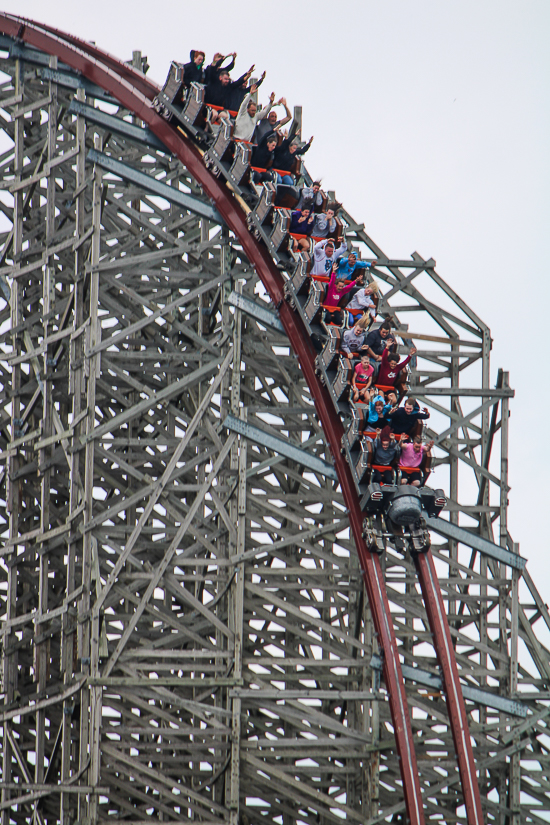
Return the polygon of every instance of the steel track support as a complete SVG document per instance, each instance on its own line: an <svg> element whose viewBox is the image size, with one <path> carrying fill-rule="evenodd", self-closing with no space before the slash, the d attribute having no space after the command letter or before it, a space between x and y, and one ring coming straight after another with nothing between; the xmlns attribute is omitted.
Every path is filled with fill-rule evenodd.
<svg viewBox="0 0 550 825"><path fill-rule="evenodd" d="M144 121L182 162L208 195L216 201L221 216L240 239L247 257L255 263L257 272L275 305L280 307L281 319L293 348L299 358L307 381L312 391L337 467L345 500L350 512L350 521L359 555L376 628L384 655L384 673L390 696L390 704L395 736L400 757L400 769L408 813L411 825L424 825L424 816L410 718L390 610L379 560L367 551L362 538L362 518L350 472L339 451L343 430L328 393L319 383L315 374L315 352L305 330L297 324L294 314L284 301L283 280L265 249L250 236L243 211L225 186L207 171L198 152L154 112L145 98L128 86L124 86L94 59L43 30L27 25L24 32L25 41L38 48L56 55L65 62L119 97L122 103ZM4 33L16 35L20 32L18 24L5 16L0 19ZM86 480L93 467L93 440L86 444ZM91 540L85 536L84 551L84 571L91 567ZM93 426L94 398L88 398L89 434ZM91 628L83 634L83 649L89 650ZM93 695L93 707L99 707L99 697ZM91 488L87 489L86 502L91 501ZM87 737L88 733L81 724L81 734ZM90 817L96 809L91 802ZM91 776L96 771L92 761ZM99 760L99 751L92 759ZM91 363L91 374L96 374ZM97 692L100 688L89 688Z"/></svg>
<svg viewBox="0 0 550 825"><path fill-rule="evenodd" d="M11 454L7 460L7 510L9 522L9 539L14 542L20 532L19 523L20 504L19 485L12 483L12 479L19 468L19 458L17 454ZM3 683L6 701L12 704L18 692L17 675L18 655L14 645L16 634L8 632L4 637L3 662ZM10 818L7 802L12 795L5 785L12 780L13 743L11 738L12 722L6 720L4 732L4 746L1 794L2 804L7 806L2 809L2 825L9 825ZM15 620L17 613L17 595L18 575L16 559L17 547L15 547L8 569L6 603L6 620L9 624ZM13 393L12 411L10 431L12 440L16 438L16 430L20 431L21 407L19 392L21 383L21 366L15 365L12 369L12 378L11 382ZM14 126L14 176L16 181L20 180L23 169L24 143L24 117L16 115ZM22 249L23 225L23 190L15 192L12 243L16 260ZM20 321L19 305L20 291L20 283L17 277L18 264L16 262L11 286L10 321L12 330L16 329ZM23 79L23 67L20 61L16 61L15 72L15 97L23 99L24 88ZM12 351L21 355L21 334L12 333L11 339Z"/></svg>
<svg viewBox="0 0 550 825"><path fill-rule="evenodd" d="M329 395L319 385L313 373L314 350L295 316L283 301L283 277L275 268L269 255L248 233L241 205L228 191L222 180L214 180L205 170L200 155L185 138L182 138L170 127L154 115L148 105L157 89L138 73L84 43L83 42L42 26L34 26L31 22L24 30L20 29L20 21L12 16L3 16L1 19L8 33L18 34L38 48L55 52L60 59L64 60L115 95L132 113L153 128L165 146L183 163L194 180L201 184L206 194L216 202L228 227L241 241L244 253L255 266L275 306L280 309L282 321L293 349L298 354L304 375L309 386L322 423L325 436L329 439L346 505L348 507L352 531L355 538L362 571L371 609L373 610L374 631L372 635L373 646L377 635L384 661L386 683L390 696L390 711L400 758L401 777L402 777L405 799L411 821L422 821L423 813L417 807L422 805L414 751L409 750L415 745L422 754L424 731L430 731L430 723L428 721L425 726L419 725L419 735L413 738L408 706L398 653L405 652L407 656L414 656L415 644L418 644L419 634L410 646L407 644L408 638L398 620L393 628L392 613L398 603L400 607L415 601L414 587L404 587L404 598L400 601L396 591L391 590L392 567L388 567L388 581L385 581L385 572L378 557L371 557L361 539L361 513L358 512L356 492L348 470L339 453L340 437L342 433L339 417L335 414ZM78 655L82 659L82 670L92 676L93 683L83 691L81 707L84 709L81 715L81 728L83 724L87 730L81 730L80 754L77 752L77 745L71 738L71 701L67 700L62 708L65 711L61 728L63 745L61 779L63 781L74 776L75 768L80 767L87 772L86 781L91 783L99 778L99 755L102 747L99 737L101 730L101 674L100 675L101 637L99 629L101 619L101 600L97 598L98 610L92 613L91 619L89 609L94 609L94 586L98 579L95 567L99 565L92 538L94 537L92 528L88 531L88 539L85 534L83 540L71 532L67 548L69 552L67 579L64 590L67 598L81 582L74 578L79 575L81 561L84 553L84 565L82 571L83 596L79 597L79 646L74 655L63 645L63 654L67 669L65 680L68 681ZM504 421L504 415L501 424L497 426L495 414L495 427L502 426L503 446L501 451L500 507L492 511L489 503L489 485L498 483L494 475L487 476L492 437L496 428L488 428L487 406L482 413L482 426L471 425L469 423L458 425L456 422L466 420L461 416L459 375L460 344L454 343L456 333L449 319L457 319L427 302L422 305L449 337L451 347L451 363L456 369L447 370L448 363L440 363L445 368L445 377L450 379L452 395L449 408L445 411L450 414L451 427L456 424L449 441L452 447L447 452L451 466L451 486L454 493L452 496L451 523L458 524L459 512L474 513L474 517L479 520L481 534L491 538L490 520L494 513L500 513L500 545L511 549L506 527L507 484L502 480L502 474L508 472L505 465L508 462L504 436L507 436L507 422ZM481 630L480 649L487 648L491 626L486 615L491 606L492 588L498 589L500 656L507 655L507 639L510 639L510 671L509 672L510 690L518 690L518 620L522 617L525 631L532 648L537 640L534 639L535 630L531 628L530 618L534 624L538 621L538 614L526 614L519 604L517 571L513 571L514 578L511 585L511 599L508 598L508 583L504 582L505 564L500 565L501 569L499 573L499 564L490 559L488 563L484 560L479 574L474 567L475 553L471 562L471 570L463 563L464 550L460 548L460 558L463 562L459 564L459 541L449 540L450 549L449 574L456 580L463 578L464 584L449 584L449 587L456 589L456 598L449 597L449 606L452 608L460 602L461 594L465 596L460 611L453 613L451 621L455 624L456 636L451 637L443 615L434 633L440 640L436 640L436 649L441 660L445 660L445 652L441 652L446 645L450 652L447 663L441 665L444 670L446 666L452 671L452 665L456 668L452 645L456 637L461 642L467 635L462 635L465 624L474 623L475 628ZM100 475L105 471L97 457L106 454L105 441L91 437L95 421L93 407L88 406L88 421L75 425L73 443L78 448L66 454L70 465L70 515L77 514L80 506L90 499L90 479L99 471ZM249 776L253 775L263 763L250 755L246 742L235 733L238 726L237 722L244 705L239 696L228 696L219 690L214 708L221 714L224 710L230 719L231 743L230 752L232 777L235 770L235 781L232 787L229 781L214 801L218 812L227 798L232 821L236 821L235 804L242 803L243 792L246 795L246 783L243 781L243 772L249 770ZM487 810L496 822L502 819L502 805L507 804L514 813L513 825L520 821L520 773L523 770L519 750L510 756L510 771L504 766L502 757L496 768L484 758L488 742L490 741L483 731L475 734L481 744L480 755L481 770L487 769L487 776L491 781L491 789L499 793L500 812L494 803L487 799ZM241 658L245 624L243 614L246 612L246 586L244 596L239 589L243 585L243 577L239 578L240 571L250 570L243 562L236 566L236 577L231 583L229 591L225 593L216 607L217 630L216 630L216 646L220 651L223 648L224 655L231 652L233 643L226 642L226 618L234 629L236 638L241 627L241 657L238 656L238 644L235 640L235 670L232 679L240 668L240 674L246 673L246 664ZM83 332L71 342L71 375L73 420L86 410L86 403L91 400L97 402L97 394L101 395L101 378L105 377L105 371L100 373L99 366L92 379L95 384L95 389L91 387L89 378L86 389L88 394L87 401L82 397L78 399L78 386L82 386L86 377L81 363L93 370L94 358L100 363L100 357L105 359L106 362L111 358L109 351L95 352L89 326L87 332ZM246 533L244 513L241 513L241 498L237 497L236 501L229 500L225 511L223 502L220 503L219 529L223 530L223 520L236 525L236 537L230 531L232 538L224 536L219 542L219 546L227 556L223 559L227 566L231 554L247 556L249 533ZM138 467L141 447L128 443L126 461L120 457L121 465L128 474L128 486L123 490L128 499L125 509L126 525L115 525L122 533L125 527L133 527L136 522L135 502L139 500L139 491L144 483L143 475ZM21 464L32 454L32 448L26 453L22 449L7 457L10 474L9 497L10 507L10 538L14 541L24 533L29 532L29 528L24 528L23 517L13 511L14 503L17 510L27 492L22 492L16 478L13 484L10 477L21 473ZM40 500L45 506L42 509L40 528L42 537L55 524L55 503L44 500L54 471L48 468L48 462L54 461L55 450L50 443L41 446L40 461L44 467L44 476L28 488L39 492ZM84 224L79 224L78 215L80 214L83 222L86 212L84 211L84 198L81 192L77 197L77 224L79 225L75 234L77 246L75 248L74 318L78 320L77 327L81 326L89 309L82 312L83 291L79 293L79 278L83 280L86 257L86 247L84 245L80 253L80 242L84 234ZM47 413L51 406L47 400L52 396L52 388L55 386L53 379L47 376L43 404L38 418L42 420L42 439L56 439L60 429L69 427L65 410L60 411L58 419ZM478 483L481 486L478 508L468 508L459 503L459 467L469 464L469 467L473 467ZM123 592L128 580L137 575L131 566L140 558L140 546L133 550L130 542L130 550L121 549L119 558L129 562L125 570L121 564L119 569L117 560L117 574L110 581L109 604L116 604L118 598L111 588L115 584ZM6 773L10 771L15 776L17 770L27 783L31 781L16 740L9 732L10 721L4 723L8 731L4 753ZM463 645L458 649L461 669L467 674L467 677L482 684L492 664L492 655L480 660L486 664L480 671L476 671L473 653L463 654ZM154 608L146 595L140 602L141 596L138 596L139 609L145 616L147 610L164 611L163 620L172 621L177 626L178 618L169 616L173 608L173 600L166 585L161 596L158 597L159 604L156 604L156 595ZM40 559L40 621L48 615L48 571L54 566L54 555L48 555L48 550L44 559ZM12 377L11 390L14 391L12 408L12 432L20 427L18 411L25 409L26 400L20 398L21 374L19 364L11 365ZM17 611L17 566L10 566L7 574L7 593L9 594L6 616L21 621L21 613ZM25 301L29 302L29 293L26 277L23 280L15 278L12 292L12 329L22 321L19 310L19 296L23 295ZM244 466L241 465L241 452L235 446L232 448L231 458L228 460L231 465L228 477L239 477L239 495L241 494L240 485L244 484L244 494L246 498L246 480L251 469L246 466L246 457ZM229 387L226 383L222 392L224 409L229 407L234 415L245 415L241 412L240 397L244 400L246 393L236 392L238 382L235 375L231 376L231 404L229 404ZM207 314L213 309L205 296L200 298L200 314L196 328L199 335L192 331L195 341L207 338L210 326L210 315ZM417 299L416 287L405 279L397 269L399 262L393 262L389 278L395 292L401 290ZM91 797L89 805L86 805L84 792L79 791L91 786L78 786L78 798L81 800L77 817L93 821L97 817L98 797ZM456 741L462 741L460 738L464 733L465 708L459 704L453 709L449 701L451 728ZM482 369L483 369L483 392L488 392L490 336L486 328L483 336ZM45 265L45 278L39 282L40 294L46 307L52 291L48 288L48 278L55 282L55 274L51 270L52 254ZM77 194L80 186L85 184L84 166L78 166L84 160L83 122L79 133L79 124L77 120L77 140L82 140L77 161ZM61 794L62 815L66 824L76 818L69 803L76 798L63 784L63 793ZM372 703L372 748L375 749L380 737L381 728L377 715L380 702L376 698ZM331 638L330 628L327 629L331 610L328 605L323 605L318 614L325 628L320 635L323 644L328 644ZM13 663L13 679L17 678L17 650L8 647L4 654L4 675L10 675L10 663ZM136 379L124 396L125 402L129 402L131 410L145 387ZM96 266L100 260L99 229L97 227L96 186L94 189L94 235L92 235L93 243L98 242L92 257ZM373 787L370 799L373 801L369 814L371 818L379 814L376 787L378 786L376 759L373 759ZM439 798L444 806L448 802L450 808L457 805L460 797L451 786L442 788ZM434 621L435 609L443 604L435 578L433 579L433 598L435 607L430 607L428 599L425 600L430 624ZM211 267L212 258L204 245L197 255L194 250L187 253L201 264L206 272ZM190 792L194 817L201 789L200 779L196 775L190 780ZM117 661L111 684L123 678L119 674L125 667L129 666L126 651L120 650L120 660ZM197 509L198 519L194 529L199 531L202 540L210 540L201 534L202 523L207 523L208 509L206 503ZM461 328L472 331L470 324L477 325L477 320L463 303L461 305L456 297L447 290L447 294L466 313L469 319ZM41 669L44 672L44 658L48 664L48 640L41 639L37 648L40 659L40 668L36 668L39 675ZM205 604L201 604L202 585L200 576L197 576L195 583L187 588L192 591L202 610L208 612ZM111 789L114 797L123 809L133 791L138 795L138 788L130 788L130 791L122 791L120 797L117 796L119 788ZM22 215L23 189L14 190L14 219ZM162 733L158 742L166 743L166 751L169 750L170 729L165 716L162 721ZM125 752L119 752L120 759L129 767L118 769L123 774L133 768L129 745ZM52 192L52 183L55 185L55 176L50 170L46 175L50 183L48 188L48 209L51 212L55 191ZM129 442L137 442L140 434L138 425L128 421ZM200 244L208 244L210 225L205 220L200 229ZM297 770L299 761L285 754L282 763L291 773L293 768ZM127 335L128 360L139 351L139 343L136 343L134 351L133 336ZM56 346L49 346L42 352L47 375L48 360L55 356ZM477 463L475 452L477 434L480 435L483 456L482 465ZM319 488L319 496L327 500L332 489L326 479ZM120 598L117 606L124 614L126 607L132 612L134 608L131 599ZM47 335L49 329L53 329L52 322L46 317L41 319L42 331L38 336L40 340L45 333ZM36 731L38 727L44 729L44 720L50 718L48 710L39 710ZM170 815L169 805L164 806L170 792L160 792L165 794L158 803L158 809ZM67 619L66 632L63 638L69 640L74 633L68 610L64 620ZM331 782L326 777L327 773L319 781L319 790L327 797L327 790ZM294 649L295 635L291 626L284 627L288 643ZM274 769L272 783L288 779L288 773ZM109 292L109 278L111 277L108 271L98 279L105 292ZM292 735L295 729L294 722L286 719L281 722L281 730L286 730ZM12 340L14 354L21 355L21 340L15 333ZM139 733L141 753L147 753L148 748L147 734ZM206 349L201 348L196 351L200 363L206 363L208 342L205 341ZM33 552L34 537L24 538L24 552ZM421 765L421 782L431 782L425 778L430 774L431 768L426 769L426 760ZM167 421L177 422L178 411L174 405L166 416ZM456 686L452 672L445 684L447 695ZM155 380L166 381L168 384L174 384L173 373L163 376L155 374ZM17 224L14 224L13 244L16 254L21 252L21 243L17 246ZM505 728L511 733L514 725L509 719L501 720L500 730ZM475 801L475 788L471 785L465 796L468 794L470 809ZM121 716L126 723L132 720L133 711L129 706ZM470 766L467 759L460 768L462 781L468 783L464 778ZM25 333L25 351L30 352L33 346L30 334ZM332 553L336 545L333 538L326 541L326 554ZM182 715L192 725L198 725L199 715ZM224 567L219 577L220 583L225 575L224 582L229 583L229 567ZM410 613L405 616L409 621L403 625L416 634L416 624L410 621ZM287 670L280 680L288 685L290 691L292 677ZM53 628L50 618L37 623L37 629L41 627ZM198 387L199 401L207 389L206 379ZM166 765L167 770L171 761L165 752L160 763L163 770ZM89 725L82 718L87 708L91 708L92 717ZM200 481L204 481L204 464L198 465L197 474ZM225 780L223 772L214 781L218 790ZM120 392L116 382L113 384L113 404L119 403L115 396ZM422 706L422 693L418 697L414 694L414 687L409 696L410 701L420 700L420 706ZM167 433L172 434L172 443L176 440L176 427L167 426ZM202 690L193 686L193 699L199 701ZM41 820L40 806L34 802L35 820ZM83 523L89 526L93 522L94 515L88 512ZM140 208L140 197L131 200L134 212ZM426 373L428 378L425 388L426 395L430 394L429 382L435 373ZM200 768L200 757L193 756L191 766ZM134 215L136 222L146 227L147 219ZM2 787L3 799L9 801L10 789ZM8 630L5 637L7 641L14 641L16 634ZM86 448L80 450L79 440L82 433L86 441ZM84 472L84 490L79 489L79 475ZM164 704L156 695L156 707L160 710L165 708ZM165 323L174 324L174 316L166 314ZM157 419L160 420L160 412L150 415L156 427ZM106 295L108 301L121 299L113 293ZM33 274L28 282L32 286L37 283L37 276ZM42 738L43 751L45 756L49 744ZM49 111L49 128L53 129L54 119ZM175 352L162 352L166 358L177 356ZM500 677L503 690L508 679L508 672L504 678ZM195 641L198 655L200 655L201 639ZM502 737L502 750L505 753L506 732ZM73 748L78 761L76 765L70 755ZM247 318L244 324L254 325L254 318ZM433 338L433 343L447 342L447 339ZM436 353L437 357L433 357L434 364L445 353ZM17 136L17 120L23 125L23 118L16 118L15 135ZM176 209L171 210L175 221L179 219ZM296 468L289 464L289 474L296 473ZM270 459L264 457L262 464L270 466ZM542 646L535 651L541 661ZM146 228L143 234L146 239L152 227ZM110 743L104 742L108 759ZM251 395L255 387L247 386L246 391ZM22 315L28 320L27 304ZM499 579L495 585L490 582L492 576ZM96 500L95 513L102 511ZM37 777L39 772L44 773L43 767L36 767ZM436 280L438 276L430 269L430 276ZM101 521L98 524L98 536L103 528ZM90 752L90 764L87 763L86 750ZM233 401L239 395L239 404L235 407ZM218 734L220 743L227 734ZM84 335L88 336L86 347L83 346ZM482 594L476 603L474 593ZM249 455L256 447L249 444ZM349 644L351 648L357 640L350 639ZM381 714L388 713L382 703ZM474 390L467 390L464 395L474 394ZM399 565L399 559L393 561L394 568ZM396 631L402 647L397 646ZM389 723L386 715L382 729ZM127 317L124 312L118 316L118 324L121 317ZM520 681L525 683L524 673L520 675ZM164 219L158 212L155 216L162 221ZM136 331L135 338L137 342L141 336ZM162 497L165 504L169 491ZM494 779L497 769L501 778ZM504 798L507 791L509 800L506 804ZM226 311L224 323L230 320ZM93 285L94 268L90 271ZM130 301L130 314L135 308ZM471 355L471 362L476 360L477 355ZM519 747L519 734L514 740ZM281 457L274 459L273 464L282 460ZM216 443L217 432L213 434L213 441ZM6 808L3 809L4 821L6 821ZM52 159L51 147L47 160ZM532 733L534 743L538 734ZM62 441L65 450L68 440ZM287 818L292 815L288 811L284 814ZM106 478L106 486L110 483L110 477ZM350 798L354 794L350 784ZM101 330L96 317L95 325ZM99 304L101 297L96 289ZM48 780L48 770L43 779ZM361 227L354 227L359 234ZM212 315L212 321L215 322L215 312ZM114 434L120 441L120 433ZM136 591L140 593L140 586L136 586ZM121 158L126 159L123 149ZM144 297L146 306L149 296ZM122 573L122 578L118 579L118 573ZM434 720L437 718L437 712L433 714ZM162 788L162 777L158 780ZM464 606L466 615L461 614ZM17 259L14 266L17 273ZM171 339L168 346L174 346ZM143 345L148 348L150 341ZM276 545L281 539L275 538ZM144 518L144 528L148 528ZM507 785L503 777L507 775ZM49 810L53 809L49 800ZM79 522L79 530L82 526L82 521ZM24 564L20 565L24 573ZM152 683L148 682L148 691ZM32 297L31 302L38 302ZM432 340L428 335L425 340ZM85 350L89 357L84 357ZM23 382L27 381L24 373ZM82 541L85 549L81 550ZM491 715L492 720L495 720L495 715ZM81 204L81 211L79 212L79 202ZM301 399L296 401L298 407ZM109 233L102 228L101 232ZM175 163L174 159L167 163ZM501 666L507 671L506 665ZM229 615L225 609L230 609ZM474 815L477 815L477 810L474 810ZM377 677L372 674L374 681ZM29 186L27 194L32 188ZM434 391L434 398L438 394ZM390 592L390 599L386 591ZM428 783L426 787L432 789ZM61 288L68 289L66 285ZM124 338L123 332L120 340ZM460 754L459 754L459 767L460 767Z"/></svg>
<svg viewBox="0 0 550 825"><path fill-rule="evenodd" d="M484 821L472 745L469 730L465 705L458 673L451 635L446 617L446 613L431 552L415 554L415 563L427 613L441 670L456 755L458 763L465 803L468 825L483 825Z"/></svg>

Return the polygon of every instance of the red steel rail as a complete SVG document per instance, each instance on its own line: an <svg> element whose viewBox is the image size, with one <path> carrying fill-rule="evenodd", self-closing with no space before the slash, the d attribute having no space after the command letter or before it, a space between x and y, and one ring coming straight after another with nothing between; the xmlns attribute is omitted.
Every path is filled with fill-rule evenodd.
<svg viewBox="0 0 550 825"><path fill-rule="evenodd" d="M53 55L111 94L126 108L135 113L182 163L214 202L225 222L238 238L274 303L314 399L317 412L327 437L349 515L351 527L359 557L379 643L383 652L384 672L399 759L408 821L413 825L424 825L424 815L411 722L388 599L378 556L369 552L362 537L362 514L350 470L340 451L343 427L329 394L315 374L315 350L301 321L284 300L284 280L264 246L253 238L247 227L246 218L238 202L225 185L207 170L193 144L155 112L150 102L160 90L139 72L90 44L52 28L17 16L0 13L0 31L48 54ZM417 567L436 650L442 671L469 824L482 825L481 804L465 708L447 621L430 551L418 558Z"/></svg>
<svg viewBox="0 0 550 825"><path fill-rule="evenodd" d="M483 825L484 821L472 745L466 713L450 631L432 554L428 552L415 555L415 562L429 623L442 673L446 700L451 726L454 745L457 756L468 825Z"/></svg>

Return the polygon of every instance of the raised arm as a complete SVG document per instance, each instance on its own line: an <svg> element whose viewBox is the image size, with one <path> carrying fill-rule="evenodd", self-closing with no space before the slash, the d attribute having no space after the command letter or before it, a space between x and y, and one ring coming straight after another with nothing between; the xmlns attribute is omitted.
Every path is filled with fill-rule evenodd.
<svg viewBox="0 0 550 825"><path fill-rule="evenodd" d="M276 93L272 92L269 99L269 103L262 109L256 114L255 119L257 121L266 118L269 113L273 107L275 98L275 94Z"/></svg>
<svg viewBox="0 0 550 825"><path fill-rule="evenodd" d="M252 97L252 93L248 93L243 99L240 105L237 115L237 119L243 117L246 113L248 105Z"/></svg>
<svg viewBox="0 0 550 825"><path fill-rule="evenodd" d="M342 240L339 249L335 253L333 257L334 260L341 257L347 250L347 244L345 240Z"/></svg>
<svg viewBox="0 0 550 825"><path fill-rule="evenodd" d="M357 286L357 281L353 281L341 289L341 294L345 294Z"/></svg>
<svg viewBox="0 0 550 825"><path fill-rule="evenodd" d="M215 65L219 68L223 68L224 71L231 72L235 65L236 52L231 53L225 56L219 55L219 59ZM222 66L223 62L230 57L232 58L230 63L226 66ZM216 59L216 55L214 59Z"/></svg>
<svg viewBox="0 0 550 825"><path fill-rule="evenodd" d="M297 155L302 155L306 153L309 149L313 140L313 135L305 146L300 149L297 149L295 153Z"/></svg>
<svg viewBox="0 0 550 825"><path fill-rule="evenodd" d="M315 244L313 252L314 252L314 256L317 260L321 260L323 255L324 249L328 242L328 239L323 239Z"/></svg>
<svg viewBox="0 0 550 825"><path fill-rule="evenodd" d="M278 101L278 105L283 105L285 109L286 113L285 117L278 121L278 126L280 127L284 125L290 121L292 117L291 113L288 107L287 102L285 98L282 98Z"/></svg>

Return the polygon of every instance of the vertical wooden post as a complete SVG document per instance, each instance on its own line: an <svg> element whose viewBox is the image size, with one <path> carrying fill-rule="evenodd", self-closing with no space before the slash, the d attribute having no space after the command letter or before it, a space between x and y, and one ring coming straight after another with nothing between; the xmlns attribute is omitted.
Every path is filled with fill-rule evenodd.
<svg viewBox="0 0 550 825"><path fill-rule="evenodd" d="M93 533L85 527L93 518L94 469L94 439L86 441L85 454L84 500L85 504L82 573L83 596L79 604L80 652L82 672L91 676L97 676L99 672L98 644L99 620L94 613L93 628L91 606ZM82 689L80 734L81 740L79 769L83 770L87 763L89 751L89 784L93 786L99 784L101 703L101 687L94 686ZM93 229L91 251L90 296L89 313L90 321L86 349L89 350L101 342L101 328L99 320L99 276L98 265L100 256L102 190L102 173L97 165L94 170L93 193ZM85 353L85 362L88 374L87 389L87 405L86 434L92 434L95 428L96 382L100 374L100 354L89 355ZM91 794L84 813L83 801L79 798L79 818L87 817L91 825L97 820L97 797ZM101 139L96 136L95 147L99 152L102 148Z"/></svg>
<svg viewBox="0 0 550 825"><path fill-rule="evenodd" d="M18 680L17 653L14 644L15 636L13 632L7 632L2 644L3 687L6 703L12 703L18 694ZM13 452L6 460L7 509L9 521L9 538L13 541L19 534L19 516L20 508L19 485L12 480L19 467L19 458ZM17 617L17 600L18 570L16 559L18 547L14 546L12 554L8 558L6 605L6 621L11 622ZM4 723L2 774L3 780L0 784L1 801L5 804L13 794L5 785L12 780L12 747L9 736L13 723L9 720ZM20 325L20 283L17 277L13 277L11 283L10 320L12 332L11 339L12 352L21 355L21 334L14 331ZM22 248L23 222L23 190L20 189L14 193L14 207L13 226L14 276L20 268L18 257ZM24 126L23 115L16 115L14 126L14 174L16 182L21 179L23 168L24 146ZM11 428L11 439L15 440L15 431L19 429L21 406L19 393L21 380L21 367L15 364L12 368L11 390L13 394ZM15 64L15 80L14 89L16 97L23 96L24 92L23 73L23 65L18 59ZM2 825L10 825L10 812L8 806L2 809Z"/></svg>
<svg viewBox="0 0 550 825"><path fill-rule="evenodd" d="M75 329L81 329L84 319L84 282L85 252L82 239L85 225L85 194L84 190L86 145L85 146L86 124L84 118L78 116L76 122L76 142L78 149L76 164L76 178L75 231L74 276L73 293ZM69 393L72 398L72 421L78 420L83 408L84 377L82 364L84 356L83 331L77 336L71 336L69 355ZM65 685L69 685L73 679L77 667L76 646L76 604L69 602L69 609L63 618L62 641L62 670ZM73 712L75 704L73 699L64 702L62 726L61 780L64 784L70 779L72 766L78 765L78 756L73 751ZM81 450L72 450L69 487L69 511L72 516L82 502L81 469ZM77 562L81 555L82 540L75 537L68 541L67 552L66 599L76 591ZM60 797L60 825L68 825L76 816L77 798L61 792ZM73 442L77 443L84 424L76 424ZM85 100L84 90L78 89L76 97L81 103Z"/></svg>
<svg viewBox="0 0 550 825"><path fill-rule="evenodd" d="M237 525L237 544L229 543L229 557L241 555L245 552L246 524L246 490L247 444L245 437L241 437L232 447L230 460L231 474L237 478L236 496L231 496L229 514L233 523ZM229 703L231 714L231 747L229 781L227 800L231 825L239 825L240 799L241 719L241 698L233 697ZM243 607L245 566L243 562L237 565L232 583L230 597L230 626L234 635L234 671L235 681L243 678ZM231 379L230 409L233 415L240 417L243 422L247 420L246 408L241 406L242 313L240 309L235 309L233 336L233 365ZM238 293L242 295L242 284L238 283L235 288Z"/></svg>
<svg viewBox="0 0 550 825"><path fill-rule="evenodd" d="M510 638L509 682L511 695L516 697L518 688L519 648L518 650L519 636L519 586L520 572L514 568L512 572L512 582L510 596L510 625L511 629ZM521 753L519 749L510 756L508 776L508 793L507 806L512 812L508 825L520 825L522 818L520 805L521 783ZM513 543L513 551L519 555L519 543ZM514 745L519 745L520 737L514 737ZM500 804L504 804L503 799Z"/></svg>

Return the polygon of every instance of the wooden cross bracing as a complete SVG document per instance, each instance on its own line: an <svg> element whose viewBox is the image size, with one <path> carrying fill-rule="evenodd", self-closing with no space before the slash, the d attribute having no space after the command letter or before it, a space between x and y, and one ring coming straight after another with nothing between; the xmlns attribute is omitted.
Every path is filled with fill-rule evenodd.
<svg viewBox="0 0 550 825"><path fill-rule="evenodd" d="M1 809L3 823L122 819L246 823L376 823L404 812L399 766L385 687L371 661L379 652L339 483L222 426L228 413L328 462L332 461L310 392L284 333L259 322L228 300L235 291L266 307L267 297L237 238L224 227L116 177L86 160L91 148L207 203L194 179L170 154L131 140L69 111L75 89L44 78L35 64L2 58L0 175L1 376L0 396L1 508L2 756ZM489 371L490 331L436 272L432 260L391 261L346 212L347 238L374 267L404 345L419 343L411 389L432 412L428 433L437 440L434 484L449 493L449 520L517 553L506 526L509 377L501 371L493 388ZM498 696L520 698L529 716L517 717L483 703L467 702L488 823L542 822L548 805L548 610L531 579L458 543L434 538L434 552L462 681ZM427 820L453 822L460 818L460 784L445 703L440 695L410 680L407 688ZM389 542L383 565L402 662L437 673L431 636L411 558ZM75 97L135 125L136 118L78 90Z"/></svg>

